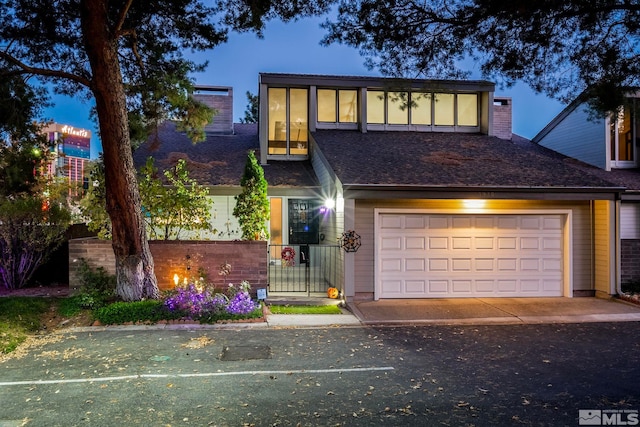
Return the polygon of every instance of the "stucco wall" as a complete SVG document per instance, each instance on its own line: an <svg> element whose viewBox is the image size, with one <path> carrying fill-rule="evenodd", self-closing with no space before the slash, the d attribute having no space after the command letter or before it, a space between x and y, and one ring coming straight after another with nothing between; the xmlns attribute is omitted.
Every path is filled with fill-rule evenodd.
<svg viewBox="0 0 640 427"><path fill-rule="evenodd" d="M230 283L238 284L243 280L249 281L253 290L267 286L267 243L263 241L150 241L150 249L154 259L156 276L160 290L171 289L174 285L174 275L178 275L179 281L196 279L200 277L200 268L204 271L209 282L220 286ZM93 269L102 266L111 274L115 274L115 259L110 241L88 238L90 239L74 239L69 242L69 284L71 289L78 288L77 272L80 258L84 258ZM231 264L231 274L226 277L218 274L223 263Z"/></svg>

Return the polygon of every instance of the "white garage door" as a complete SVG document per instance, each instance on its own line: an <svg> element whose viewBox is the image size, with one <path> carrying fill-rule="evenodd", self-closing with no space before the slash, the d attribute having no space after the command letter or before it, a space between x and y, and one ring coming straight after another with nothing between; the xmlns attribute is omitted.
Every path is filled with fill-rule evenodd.
<svg viewBox="0 0 640 427"><path fill-rule="evenodd" d="M376 298L488 297L563 296L563 216L558 214L514 215L460 215L379 213L376 234L377 261L376 266Z"/></svg>

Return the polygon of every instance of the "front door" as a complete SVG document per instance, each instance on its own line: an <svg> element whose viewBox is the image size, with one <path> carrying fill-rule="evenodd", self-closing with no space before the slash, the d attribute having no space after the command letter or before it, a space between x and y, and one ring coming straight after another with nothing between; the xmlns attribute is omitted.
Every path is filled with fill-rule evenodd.
<svg viewBox="0 0 640 427"><path fill-rule="evenodd" d="M289 226L289 244L319 244L319 211L320 207L319 203L313 200L303 199L289 199L289 212L288 216Z"/></svg>
<svg viewBox="0 0 640 427"><path fill-rule="evenodd" d="M296 245L300 245L299 260L299 264L308 264L309 260L309 244L319 244L319 215L320 205L317 201L306 199L290 199L288 207L289 237L289 244Z"/></svg>

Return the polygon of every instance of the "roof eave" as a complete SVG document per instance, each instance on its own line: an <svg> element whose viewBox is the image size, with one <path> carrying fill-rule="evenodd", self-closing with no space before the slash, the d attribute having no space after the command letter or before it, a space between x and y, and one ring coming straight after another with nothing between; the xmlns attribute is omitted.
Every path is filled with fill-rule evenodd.
<svg viewBox="0 0 640 427"><path fill-rule="evenodd" d="M483 199L502 199L573 200L601 199L610 200L619 200L625 191L625 187L539 187L531 186L527 187L511 186L444 186L359 184L343 184L345 198L431 198L454 199L458 198Z"/></svg>

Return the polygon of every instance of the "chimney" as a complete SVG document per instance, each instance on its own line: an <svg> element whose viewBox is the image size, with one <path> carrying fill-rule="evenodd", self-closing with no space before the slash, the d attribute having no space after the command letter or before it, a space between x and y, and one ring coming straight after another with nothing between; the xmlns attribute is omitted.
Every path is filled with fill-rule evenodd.
<svg viewBox="0 0 640 427"><path fill-rule="evenodd" d="M209 134L234 134L233 121L233 88L220 86L194 86L193 98L203 103L216 111L215 115L212 122L205 126L205 132Z"/></svg>
<svg viewBox="0 0 640 427"><path fill-rule="evenodd" d="M508 97L494 97L493 108L493 135L499 138L508 140L512 140L512 99Z"/></svg>

